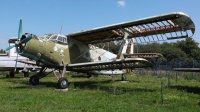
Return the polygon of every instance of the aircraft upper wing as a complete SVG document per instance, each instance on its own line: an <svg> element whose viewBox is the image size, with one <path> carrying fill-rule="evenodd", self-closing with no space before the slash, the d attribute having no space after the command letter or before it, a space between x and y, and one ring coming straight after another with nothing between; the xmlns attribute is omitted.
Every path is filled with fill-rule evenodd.
<svg viewBox="0 0 200 112"><path fill-rule="evenodd" d="M184 13L180 12L173 12L171 13L163 14L146 18L130 21L111 25L107 26L100 27L88 30L86 30L74 33L68 34L66 36L85 43L89 44L93 44L101 42L106 42L116 40L122 40L124 35L123 31L125 30L131 33L131 36L127 37L129 38L136 38L136 43L151 42L156 41L160 41L169 39L173 39L190 37L190 35L188 35L188 31L191 31L191 36L194 34L195 30L195 26L193 22L189 16Z"/></svg>
<svg viewBox="0 0 200 112"><path fill-rule="evenodd" d="M89 62L73 64L69 64L66 66L67 70L72 71L82 72L86 71L84 72L95 70L111 70L118 69L135 68L142 68L147 67L145 68L149 67L152 68L153 66L152 64L145 59L141 58L128 58L124 59L121 59L105 61L93 62Z"/></svg>

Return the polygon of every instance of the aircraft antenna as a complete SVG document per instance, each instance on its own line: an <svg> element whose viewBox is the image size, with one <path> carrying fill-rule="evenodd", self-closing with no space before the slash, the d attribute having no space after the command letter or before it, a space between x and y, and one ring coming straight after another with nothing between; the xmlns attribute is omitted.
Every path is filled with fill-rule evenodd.
<svg viewBox="0 0 200 112"><path fill-rule="evenodd" d="M60 29L60 35L62 32L62 28L63 24L62 22Z"/></svg>

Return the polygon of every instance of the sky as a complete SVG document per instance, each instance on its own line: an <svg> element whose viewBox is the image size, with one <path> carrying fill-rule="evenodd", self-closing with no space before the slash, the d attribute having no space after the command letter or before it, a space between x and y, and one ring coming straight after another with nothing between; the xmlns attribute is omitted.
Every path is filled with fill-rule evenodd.
<svg viewBox="0 0 200 112"><path fill-rule="evenodd" d="M190 16L193 21L195 25L196 31L193 37L195 41L200 43L200 31L199 33L200 25L200 5L199 7L200 1L198 0L0 0L0 49L6 49L8 46L8 39L12 37L17 37L20 17L23 19L23 28L22 33L31 33L36 35L41 36L48 33L59 33L61 24L63 24L62 30L62 34L66 34L80 31L81 30L86 30L98 27L129 21L157 15L172 12L183 12Z"/></svg>

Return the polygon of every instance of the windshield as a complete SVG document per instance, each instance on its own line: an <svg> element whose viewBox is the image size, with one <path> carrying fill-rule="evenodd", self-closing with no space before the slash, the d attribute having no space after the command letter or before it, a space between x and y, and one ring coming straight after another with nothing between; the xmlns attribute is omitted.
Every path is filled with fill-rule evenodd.
<svg viewBox="0 0 200 112"><path fill-rule="evenodd" d="M49 35L46 37L49 41L52 41L56 43L66 45L67 44L67 40L65 36L61 35L53 34Z"/></svg>
<svg viewBox="0 0 200 112"><path fill-rule="evenodd" d="M56 40L57 39L57 35L54 35L50 37L50 40Z"/></svg>
<svg viewBox="0 0 200 112"><path fill-rule="evenodd" d="M48 34L46 37L46 39L48 39L54 34Z"/></svg>

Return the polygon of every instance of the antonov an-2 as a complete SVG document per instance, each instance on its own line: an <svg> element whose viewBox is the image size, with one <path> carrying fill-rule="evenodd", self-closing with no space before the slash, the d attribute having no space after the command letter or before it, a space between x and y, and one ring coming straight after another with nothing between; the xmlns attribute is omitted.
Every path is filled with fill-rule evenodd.
<svg viewBox="0 0 200 112"><path fill-rule="evenodd" d="M124 58L123 53L124 49L126 49L126 43L127 39L134 39L136 43L143 42L148 42L164 40L175 39L190 37L190 34L193 35L195 31L195 26L193 22L189 16L184 13L180 12L173 12L171 13L163 14L156 16L135 20L106 26L78 32L65 35L57 34L47 34L41 37L28 33L22 34L22 18L20 22L18 37L18 41L16 41L15 45L8 47L6 50L16 47L20 55L35 60L37 65L41 67L40 71L35 75L31 76L29 82L33 85L38 85L41 78L45 77L49 73L45 73L46 68L53 68L60 71L60 77L58 77L58 87L61 89L65 89L68 85L68 81L65 77L66 71L72 71L85 73L90 74L96 74L103 73L109 70L114 72L112 74L119 73L122 69L131 68L135 68L152 67L152 64L145 59L141 58ZM114 41L117 40L121 40L122 43L117 55L105 50L98 47L94 46L94 44Z"/></svg>

